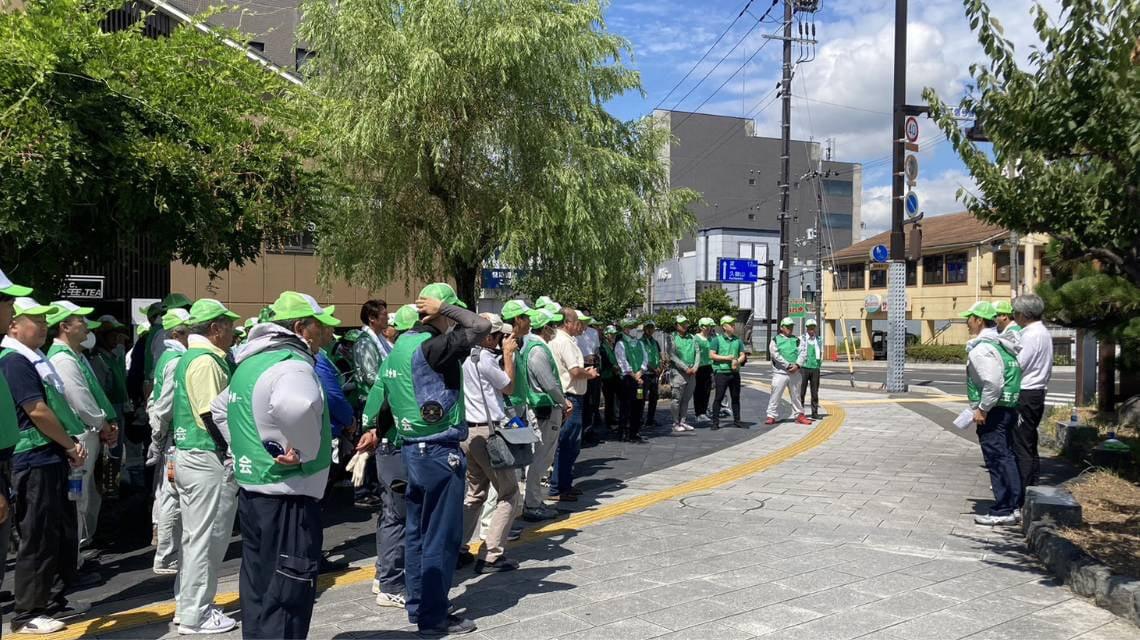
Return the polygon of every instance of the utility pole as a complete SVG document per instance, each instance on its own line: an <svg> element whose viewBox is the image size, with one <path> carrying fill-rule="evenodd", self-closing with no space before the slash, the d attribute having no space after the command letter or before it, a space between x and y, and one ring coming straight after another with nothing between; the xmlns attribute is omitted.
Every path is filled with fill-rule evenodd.
<svg viewBox="0 0 1140 640"><path fill-rule="evenodd" d="M907 0L895 0L894 49L894 70L892 126L892 224L890 237L888 275L888 371L886 386L888 392L906 392L905 371L906 302L905 275L904 191L905 121L908 112L906 104L907 6Z"/></svg>
<svg viewBox="0 0 1140 640"><path fill-rule="evenodd" d="M790 253L789 246L790 152L791 130L791 102L793 23L793 0L784 0L783 60L781 97L782 103L781 148L781 169L780 188L781 192L780 225L779 280L778 299L778 318L784 318L788 310Z"/></svg>

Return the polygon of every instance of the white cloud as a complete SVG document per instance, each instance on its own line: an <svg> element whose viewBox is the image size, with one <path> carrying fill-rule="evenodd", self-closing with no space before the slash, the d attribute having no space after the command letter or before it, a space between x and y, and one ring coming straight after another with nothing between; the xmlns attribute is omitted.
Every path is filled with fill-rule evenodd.
<svg viewBox="0 0 1140 640"><path fill-rule="evenodd" d="M972 177L960 170L949 170L932 179L926 180L920 178L914 190L920 195L920 210L930 217L962 211L965 207L956 200L956 191L962 187L974 191L977 187ZM889 229L891 224L891 186L888 184L864 188L862 207L862 218L864 226L862 237L867 238Z"/></svg>

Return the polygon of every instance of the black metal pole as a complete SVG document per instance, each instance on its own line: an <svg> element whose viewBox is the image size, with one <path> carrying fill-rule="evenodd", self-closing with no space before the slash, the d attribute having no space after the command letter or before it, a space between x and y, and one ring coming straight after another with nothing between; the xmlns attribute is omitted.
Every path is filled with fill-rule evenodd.
<svg viewBox="0 0 1140 640"><path fill-rule="evenodd" d="M766 278L767 282L766 291L768 291L766 307L766 339L764 351L767 358L768 346L771 342L772 338L773 311L772 306L772 297L770 294L770 288L772 283L775 279L773 273L775 266L774 262L770 260L765 263L767 274Z"/></svg>
<svg viewBox="0 0 1140 640"><path fill-rule="evenodd" d="M784 15L782 87L781 175L780 186L781 193L780 224L779 282L778 315L781 319L786 315L790 291L789 274L790 262L789 239L790 161L792 53L792 31L793 11L792 0L784 0Z"/></svg>
<svg viewBox="0 0 1140 640"><path fill-rule="evenodd" d="M896 0L895 12L894 57L892 170L892 222L890 240L890 260L905 261L904 206L903 200L904 192L904 161L905 155L904 136L906 94L907 0Z"/></svg>

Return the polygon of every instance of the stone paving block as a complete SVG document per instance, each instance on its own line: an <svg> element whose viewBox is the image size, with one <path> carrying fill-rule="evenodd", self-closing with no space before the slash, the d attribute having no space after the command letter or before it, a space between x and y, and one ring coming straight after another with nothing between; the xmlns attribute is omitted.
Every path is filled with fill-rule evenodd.
<svg viewBox="0 0 1140 640"><path fill-rule="evenodd" d="M918 564L901 570L903 573L937 582L954 578L983 569L984 565L978 562L965 560L939 559Z"/></svg>
<svg viewBox="0 0 1140 640"><path fill-rule="evenodd" d="M695 579L669 585L657 586L653 583L655 587L638 593L640 597L656 603L662 607L686 606L690 603L734 590L736 588L715 583L708 579Z"/></svg>
<svg viewBox="0 0 1140 640"><path fill-rule="evenodd" d="M899 572L894 572L881 575L845 585L850 589L881 597L886 597L905 592L913 591L922 587L932 584L932 582L925 579L912 576ZM835 569L842 572L844 565L841 565Z"/></svg>
<svg viewBox="0 0 1140 640"><path fill-rule="evenodd" d="M601 626L616 621L632 617L659 609L662 605L639 595L625 595L564 610L568 614L588 623L592 626Z"/></svg>
<svg viewBox="0 0 1140 640"><path fill-rule="evenodd" d="M958 601L951 599L915 591L897 594L859 607L860 610L865 610L888 614L903 619L911 619L946 609L958 603Z"/></svg>
<svg viewBox="0 0 1140 640"><path fill-rule="evenodd" d="M886 629L888 633L902 640L957 640L992 626L990 622L966 618L942 612L935 612L890 627Z"/></svg>
<svg viewBox="0 0 1140 640"><path fill-rule="evenodd" d="M522 621L541 616L551 612L569 609L590 603L584 599L567 590L563 592L550 592L523 596L512 606L508 610L510 615Z"/></svg>
<svg viewBox="0 0 1140 640"><path fill-rule="evenodd" d="M763 637L777 637L783 640L850 640L890 626L898 622L898 618L880 613L859 611L847 611L840 615L833 615L811 621L770 634Z"/></svg>
<svg viewBox="0 0 1140 640"><path fill-rule="evenodd" d="M738 609L721 603L714 600L706 599L677 606L662 608L652 612L639 614L639 618L674 631L721 619L736 614Z"/></svg>
<svg viewBox="0 0 1140 640"><path fill-rule="evenodd" d="M845 615L847 610L876 601L879 597L870 594L854 591L845 587L838 587L813 593L785 602L791 606L811 610L824 615L841 612Z"/></svg>
<svg viewBox="0 0 1140 640"><path fill-rule="evenodd" d="M821 617L819 613L810 610L797 608L783 603L779 603L748 611L720 620L719 623L748 634L757 636L779 630Z"/></svg>
<svg viewBox="0 0 1140 640"><path fill-rule="evenodd" d="M1074 637L1075 633L1073 630L1046 622L1032 617L1025 617L1001 623L968 637L968 640L1063 640Z"/></svg>
<svg viewBox="0 0 1140 640"><path fill-rule="evenodd" d="M1043 606L1008 598L997 597L993 593L979 598L958 604L945 609L944 612L960 616L988 620L994 625L1025 616L1043 608Z"/></svg>
<svg viewBox="0 0 1140 640"><path fill-rule="evenodd" d="M705 577L705 580L724 587L728 590L735 590L774 581L792 575L791 573L765 565L756 565L728 571L724 571Z"/></svg>
<svg viewBox="0 0 1140 640"><path fill-rule="evenodd" d="M696 639L721 640L745 640L753 636L740 630L724 625L719 622L711 622L661 636L656 640L692 640Z"/></svg>
<svg viewBox="0 0 1140 640"><path fill-rule="evenodd" d="M763 566L782 571L787 575L793 575L810 572L820 569L833 567L843 562L833 555L809 555L793 557L765 563Z"/></svg>
<svg viewBox="0 0 1140 640"><path fill-rule="evenodd" d="M517 618L497 608L487 608L489 609L461 611L462 615L475 621L480 632L485 631L498 627L504 626L518 622Z"/></svg>
<svg viewBox="0 0 1140 640"><path fill-rule="evenodd" d="M1047 606L1061 603L1074 597L1070 590L1059 581L1054 578L1046 578L1023 584L997 592L995 595L1040 605Z"/></svg>
<svg viewBox="0 0 1140 640"><path fill-rule="evenodd" d="M1031 617L1071 629L1076 633L1083 633L1117 620L1116 616L1109 612L1083 600L1076 598L1045 608L1030 615Z"/></svg>
<svg viewBox="0 0 1140 640"><path fill-rule="evenodd" d="M775 583L806 593L812 593L858 581L858 577L828 569L823 569L776 580Z"/></svg>
<svg viewBox="0 0 1140 640"><path fill-rule="evenodd" d="M670 630L637 618L629 618L601 626L576 632L560 637L560 640L643 640L660 636L670 633Z"/></svg>
<svg viewBox="0 0 1140 640"><path fill-rule="evenodd" d="M763 583L710 598L708 598L730 606L737 606L739 611L744 611L790 600L805 594L799 591L773 583Z"/></svg>
<svg viewBox="0 0 1140 640"><path fill-rule="evenodd" d="M647 580L638 576L628 576L605 581L592 583L584 586L578 587L573 590L573 594L588 601L594 602L642 592L659 587L658 583Z"/></svg>
<svg viewBox="0 0 1140 640"><path fill-rule="evenodd" d="M546 640L570 634L590 627L589 623L567 614L558 612L545 615L488 630L484 633L493 640Z"/></svg>
<svg viewBox="0 0 1140 640"><path fill-rule="evenodd" d="M639 574L644 579L663 584L671 584L688 580L710 576L710 569L700 561L696 561L650 571Z"/></svg>
<svg viewBox="0 0 1140 640"><path fill-rule="evenodd" d="M1137 640L1140 636L1140 631L1136 626L1122 620L1117 620L1075 637L1079 640Z"/></svg>

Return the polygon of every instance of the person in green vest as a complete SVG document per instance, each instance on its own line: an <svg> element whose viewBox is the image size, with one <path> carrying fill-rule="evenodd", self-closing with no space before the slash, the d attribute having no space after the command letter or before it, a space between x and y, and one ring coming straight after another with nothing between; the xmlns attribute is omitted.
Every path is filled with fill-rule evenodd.
<svg viewBox="0 0 1140 640"><path fill-rule="evenodd" d="M82 468L87 456L86 449L74 438L86 428L66 402L62 379L41 349L47 338L47 316L57 313L59 309L20 295L11 302L13 318L0 345L0 374L12 399L19 431L11 457L13 512L20 543L16 554L12 629L18 633L46 634L61 630L66 626L60 619L84 610L82 606L68 603L64 594L78 585L78 527L75 503L67 499L68 476L72 470ZM27 288L13 285L5 278L0 282L7 297L29 293Z"/></svg>
<svg viewBox="0 0 1140 640"><path fill-rule="evenodd" d="M645 405L644 388L644 379L648 371L648 358L646 357L644 343L639 339L633 336L631 332L638 324L637 319L628 319L622 323L623 332L616 342L615 355L622 376L621 403L619 422L620 440L641 444L649 442L640 433Z"/></svg>
<svg viewBox="0 0 1140 640"><path fill-rule="evenodd" d="M95 338L88 325L87 318L94 310L89 307L81 307L69 301L60 300L52 303L58 311L47 317L49 332L54 339L46 355L64 381L64 398L85 427L77 437L89 454L82 472L84 489L76 503L78 518L80 549L93 545L102 501L101 491L95 475L95 465L102 455L104 446L113 448L118 440L117 411L99 384L95 373L83 351L92 348Z"/></svg>
<svg viewBox="0 0 1140 640"><path fill-rule="evenodd" d="M738 428L747 428L741 420L740 403L740 391L741 385L740 368L746 362L747 356L743 349L743 343L735 334L735 317L726 314L720 320L723 334L710 341L710 357L714 372L715 398L710 411L711 430L719 429L721 408L726 394L730 395L734 425Z"/></svg>
<svg viewBox="0 0 1140 640"><path fill-rule="evenodd" d="M1007 300L1000 300L993 303L995 311L995 323L997 332L1002 335L1009 333L1012 339L1019 339L1022 328L1015 320L1015 313L1011 302Z"/></svg>
<svg viewBox="0 0 1140 640"><path fill-rule="evenodd" d="M165 347L165 341L168 337L167 333L161 327L161 319L165 312L175 308L190 310L193 301L181 293L170 293L160 302L151 324L151 330L148 336L148 349L149 359L146 364L146 381L153 383L154 368Z"/></svg>
<svg viewBox="0 0 1140 640"><path fill-rule="evenodd" d="M803 352L802 379L800 387L800 407L806 406L804 402L809 386L812 398L811 405L811 419L818 419L819 402L818 398L821 367L822 342L817 330L818 324L814 318L808 318L805 322L805 332L800 339L800 348Z"/></svg>
<svg viewBox="0 0 1140 640"><path fill-rule="evenodd" d="M180 634L224 633L234 628L237 622L212 603L216 594L218 572L227 547L235 516L237 487L232 464L224 438L211 413L211 404L229 384L230 370L226 357L233 341L234 320L239 318L216 299L205 298L197 301L190 308L188 347L175 368L173 410L171 425L176 452L174 460L175 482L183 526L175 616L178 621Z"/></svg>
<svg viewBox="0 0 1140 640"><path fill-rule="evenodd" d="M698 420L712 421L708 414L708 407L713 386L713 371L710 353L710 345L715 336L716 322L710 317L701 317L698 322L699 332L693 336L698 348L698 366L695 381L693 407Z"/></svg>
<svg viewBox="0 0 1140 640"><path fill-rule="evenodd" d="M612 433L620 428L619 412L622 382L622 372L618 365L615 350L619 332L614 326L610 325L604 328L599 355L599 370L602 383L602 395L605 407L604 412L604 419L607 430Z"/></svg>
<svg viewBox="0 0 1140 640"><path fill-rule="evenodd" d="M420 635L431 637L475 631L475 622L449 613L449 595L462 541L466 462L460 444L467 436L462 388L462 363L491 330L489 321L467 310L448 283L433 283L422 288L416 301L420 322L399 338L382 365L376 384L382 387L383 400L379 411L389 407L395 423L395 446L400 446L408 477L405 496L407 512L405 538L406 609L410 621L418 626ZM378 438L372 431L369 440L374 447Z"/></svg>
<svg viewBox="0 0 1140 640"><path fill-rule="evenodd" d="M242 560L239 580L244 638L307 638L316 594L323 538L320 502L328 481L333 439L328 406L315 368L317 355L340 323L333 315L334 307L323 308L308 294L285 290L269 308L269 318L252 329L244 347L236 354L237 366L226 389L211 403L212 420L227 437L234 464L234 477L240 487L239 504L242 544Z"/></svg>
<svg viewBox="0 0 1140 640"><path fill-rule="evenodd" d="M688 409L695 387L699 356L699 346L694 336L689 333L689 319L682 314L675 317L676 331L669 343L669 363L673 371L672 381L673 393L673 432L691 431L695 428L685 421Z"/></svg>
<svg viewBox="0 0 1140 640"><path fill-rule="evenodd" d="M1018 400L1020 392L1022 371L1017 358L1019 348L1018 341L1008 334L998 334L995 321L996 311L990 302L980 300L960 315L965 318L972 338L967 344L967 398L973 414L977 437L989 475L994 501L987 514L975 515L975 523L990 526L1015 524L1020 518L1017 504L1021 490L1021 481L1011 441L1018 419Z"/></svg>
<svg viewBox="0 0 1140 640"><path fill-rule="evenodd" d="M646 403L645 412L645 428L652 428L656 426L656 411L659 398L659 388L661 376L669 364L662 359L660 344L656 337L656 324L650 319L643 324L641 339L647 363L647 370L643 378L643 394Z"/></svg>
<svg viewBox="0 0 1140 640"><path fill-rule="evenodd" d="M792 318L786 317L781 320L777 333L772 339L768 346L769 357L772 364L772 378L769 402L767 408L765 425L775 425L779 417L780 403L786 388L793 410L793 421L799 424L810 425L811 421L804 416L801 389L803 380L802 371L807 352L802 348L799 340L794 334L795 323Z"/></svg>
<svg viewBox="0 0 1140 640"><path fill-rule="evenodd" d="M126 416L130 405L127 391L125 357L125 341L129 335L125 332L127 327L111 315L105 315L98 318L99 326L94 329L96 341L95 347L90 353L90 360L100 385L116 410L118 424L125 424Z"/></svg>
<svg viewBox="0 0 1140 640"><path fill-rule="evenodd" d="M175 371L187 347L190 313L184 309L176 308L165 313L162 319L163 330L169 335L162 355L156 364L155 381L147 408L151 437L148 453L148 466L155 466L155 499L152 510L152 520L154 524L153 539L156 548L152 571L158 575L177 575L182 533L182 524L179 497L174 479L175 450L170 427L173 417Z"/></svg>

